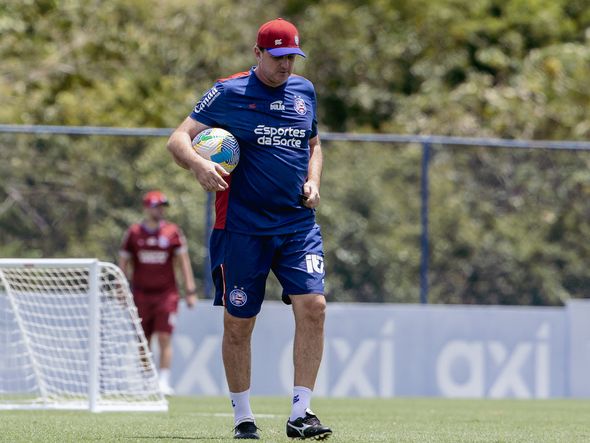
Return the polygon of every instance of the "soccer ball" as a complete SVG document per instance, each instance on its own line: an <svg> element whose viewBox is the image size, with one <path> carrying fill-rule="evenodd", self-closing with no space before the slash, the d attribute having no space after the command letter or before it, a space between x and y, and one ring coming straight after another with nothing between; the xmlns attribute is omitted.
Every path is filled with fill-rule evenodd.
<svg viewBox="0 0 590 443"><path fill-rule="evenodd" d="M239 145L236 139L232 134L225 130L220 128L208 128L201 132L193 139L192 144L194 150L204 158L219 164L230 174L238 164L240 154Z"/></svg>

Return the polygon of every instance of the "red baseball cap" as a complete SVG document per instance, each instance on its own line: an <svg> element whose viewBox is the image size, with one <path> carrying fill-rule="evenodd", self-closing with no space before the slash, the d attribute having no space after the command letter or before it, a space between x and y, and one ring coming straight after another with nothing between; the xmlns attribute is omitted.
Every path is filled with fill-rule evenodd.
<svg viewBox="0 0 590 443"><path fill-rule="evenodd" d="M306 57L305 53L299 48L299 37L297 28L291 23L281 18L276 19L265 23L258 29L257 42L257 46L267 50L273 56L278 57L291 54L295 54Z"/></svg>
<svg viewBox="0 0 590 443"><path fill-rule="evenodd" d="M160 191L154 190L146 193L143 198L143 203L144 207L152 208L163 205L168 206L169 204L167 197Z"/></svg>

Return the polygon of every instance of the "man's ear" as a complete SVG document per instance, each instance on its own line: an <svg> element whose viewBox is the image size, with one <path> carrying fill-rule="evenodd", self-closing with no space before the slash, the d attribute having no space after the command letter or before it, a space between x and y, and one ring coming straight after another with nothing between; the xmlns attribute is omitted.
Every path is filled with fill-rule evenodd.
<svg viewBox="0 0 590 443"><path fill-rule="evenodd" d="M260 61L262 57L262 52L260 48L256 45L254 45L253 49L255 56L258 62L259 61Z"/></svg>

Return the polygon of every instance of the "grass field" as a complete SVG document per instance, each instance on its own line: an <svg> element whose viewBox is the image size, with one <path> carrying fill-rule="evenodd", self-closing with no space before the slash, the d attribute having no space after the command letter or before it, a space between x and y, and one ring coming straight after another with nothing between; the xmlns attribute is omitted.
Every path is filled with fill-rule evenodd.
<svg viewBox="0 0 590 443"><path fill-rule="evenodd" d="M317 399L311 404L324 423L332 427L334 434L329 441L334 442L582 442L590 442L590 401L574 400L460 400L438 399ZM215 442L232 440L232 418L228 400L224 398L200 397L172 397L169 413L108 413L94 414L87 412L53 411L0 411L0 441L13 442L177 442L182 441ZM288 398L253 397L252 404L261 432L261 440L269 442L283 442L292 441L285 436L285 422L290 409Z"/></svg>

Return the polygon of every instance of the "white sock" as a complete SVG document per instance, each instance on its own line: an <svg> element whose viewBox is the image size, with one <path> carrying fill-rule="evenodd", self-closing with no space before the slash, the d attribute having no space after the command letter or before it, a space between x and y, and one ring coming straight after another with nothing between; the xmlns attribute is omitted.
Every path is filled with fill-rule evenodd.
<svg viewBox="0 0 590 443"><path fill-rule="evenodd" d="M300 417L304 417L306 409L310 407L311 398L312 394L312 390L306 387L300 386L295 386L293 389L293 399L292 410L291 415L289 420L293 421Z"/></svg>
<svg viewBox="0 0 590 443"><path fill-rule="evenodd" d="M234 413L234 423L236 426L240 423L246 421L255 421L253 413L251 409L249 396L251 391L249 389L239 393L230 393L230 397Z"/></svg>
<svg viewBox="0 0 590 443"><path fill-rule="evenodd" d="M161 368L159 372L159 377L160 381L164 384L169 385L170 377L170 369L166 368Z"/></svg>

